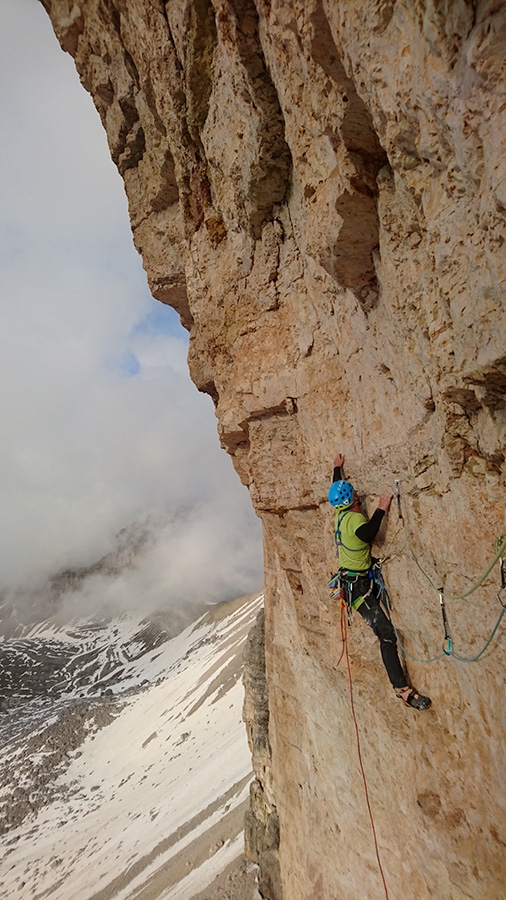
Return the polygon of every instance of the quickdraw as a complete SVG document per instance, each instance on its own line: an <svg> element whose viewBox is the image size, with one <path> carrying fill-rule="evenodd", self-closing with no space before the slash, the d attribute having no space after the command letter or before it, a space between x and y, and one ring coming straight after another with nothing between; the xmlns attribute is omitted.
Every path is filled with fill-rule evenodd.
<svg viewBox="0 0 506 900"><path fill-rule="evenodd" d="M503 556L501 556L500 559L501 590L506 589L506 566L505 561ZM496 545L500 546L504 544L504 535L497 539Z"/></svg>
<svg viewBox="0 0 506 900"><path fill-rule="evenodd" d="M404 524L404 520L403 518L401 506L400 483L400 479L395 479L395 492L397 501L398 511L398 518L401 523Z"/></svg>
<svg viewBox="0 0 506 900"><path fill-rule="evenodd" d="M449 628L444 598L444 590L442 586L438 591L439 595L439 599L443 622L444 631L443 652L450 657L452 654L452 640L449 634Z"/></svg>
<svg viewBox="0 0 506 900"><path fill-rule="evenodd" d="M474 584L463 593L447 598L453 601L466 599L480 587L488 576L498 561L500 561L500 573L501 585L497 594L501 609L500 613L484 645L478 653L470 657L461 657L455 652L449 626L445 603L445 595L443 587L438 588L425 571L419 561L405 529L405 546L407 546L416 565L429 584L438 594L444 629L444 637L441 654L431 658L420 658L409 653L403 645L394 622L393 623L398 643L405 655L416 661L430 663L446 656L452 657L461 662L473 662L481 658L492 642L506 613L506 602L502 601L501 594L506 588L506 563L503 555L506 549L506 537L502 536L496 540L494 548L494 557L485 570ZM404 527L401 505L400 479L395 479L395 487L399 516ZM390 600L385 586L383 585L383 596L388 609L390 609Z"/></svg>

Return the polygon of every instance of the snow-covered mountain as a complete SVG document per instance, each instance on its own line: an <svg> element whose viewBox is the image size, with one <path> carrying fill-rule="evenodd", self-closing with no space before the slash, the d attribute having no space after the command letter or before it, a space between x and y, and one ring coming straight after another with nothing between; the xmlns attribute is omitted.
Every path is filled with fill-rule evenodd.
<svg viewBox="0 0 506 900"><path fill-rule="evenodd" d="M45 900L190 900L242 853L242 822L251 774L251 763L242 716L241 660L243 644L264 598L260 594L212 607L190 626L173 637L168 620L147 623L128 615L108 623L65 625L41 623L0 644L0 664L4 695L10 696L0 717L0 827L3 850L0 872L0 896L6 900Z"/></svg>
<svg viewBox="0 0 506 900"><path fill-rule="evenodd" d="M53 619L18 627L14 636L7 640L0 640L0 702L5 710L19 705L20 702L37 696L55 699L64 696L95 696L106 691L123 691L128 687L138 687L149 653L151 678L156 677L155 659L159 659L160 676L166 663L163 656L152 652L182 631L181 612L160 612L142 620L128 614L100 621L82 621L60 624Z"/></svg>

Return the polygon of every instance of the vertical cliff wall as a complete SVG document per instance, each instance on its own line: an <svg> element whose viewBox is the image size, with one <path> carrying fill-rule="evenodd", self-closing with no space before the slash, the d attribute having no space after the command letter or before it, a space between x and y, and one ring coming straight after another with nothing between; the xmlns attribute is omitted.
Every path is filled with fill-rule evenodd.
<svg viewBox="0 0 506 900"><path fill-rule="evenodd" d="M274 836L272 851L264 846L260 824L249 832L272 861L279 821L279 865L284 900L352 900L383 895L358 766L346 671L335 667L340 649L339 612L329 600L325 582L335 565L327 491L335 451L346 453L346 470L369 506L399 478L405 529L397 531L397 509L393 507L379 553L390 544L392 557L385 567L398 626L409 653L421 659L440 655L444 636L437 593L416 565L451 596L468 590L493 556L494 539L504 533L506 365L506 99L505 86L506 10L500 0L145 0L43 0L63 48L74 56L84 87L92 94L128 195L132 228L155 297L176 307L191 335L189 359L192 378L215 402L219 434L263 521L266 571L265 646L269 705L268 738L257 742L254 814ZM373 635L357 621L349 633L356 708L382 863L392 899L498 900L506 879L504 696L505 645L502 630L476 662L464 663L446 655L430 665L408 659L410 677L434 701L430 712L407 711L391 692ZM463 600L446 601L455 654L471 658L481 651L500 613L497 567L479 590ZM281 890L275 876L264 879L265 890L278 900Z"/></svg>

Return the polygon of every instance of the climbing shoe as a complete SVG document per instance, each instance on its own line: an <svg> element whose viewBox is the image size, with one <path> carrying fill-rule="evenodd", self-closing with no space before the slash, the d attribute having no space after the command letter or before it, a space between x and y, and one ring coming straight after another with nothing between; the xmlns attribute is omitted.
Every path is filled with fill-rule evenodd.
<svg viewBox="0 0 506 900"><path fill-rule="evenodd" d="M396 692L396 696L401 699L405 704L421 711L428 709L431 705L431 699L420 694L412 688L407 688Z"/></svg>

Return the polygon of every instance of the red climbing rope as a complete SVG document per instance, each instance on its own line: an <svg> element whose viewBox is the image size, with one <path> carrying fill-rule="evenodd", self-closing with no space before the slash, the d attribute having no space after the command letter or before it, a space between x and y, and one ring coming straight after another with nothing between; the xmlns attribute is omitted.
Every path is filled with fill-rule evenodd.
<svg viewBox="0 0 506 900"><path fill-rule="evenodd" d="M353 685L350 660L349 656L347 636L346 607L342 600L341 603L341 627L342 649L341 655L337 664L338 667L345 654L346 658L349 684L351 709L355 728L358 756L370 820L379 870L383 884L386 900L389 900L389 896L386 881L381 862L375 826L370 801L365 772L362 758L360 737L355 709L353 693Z"/></svg>

